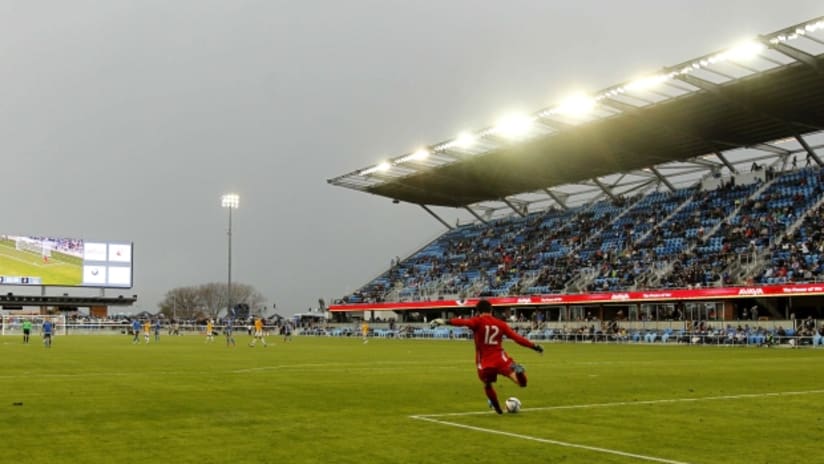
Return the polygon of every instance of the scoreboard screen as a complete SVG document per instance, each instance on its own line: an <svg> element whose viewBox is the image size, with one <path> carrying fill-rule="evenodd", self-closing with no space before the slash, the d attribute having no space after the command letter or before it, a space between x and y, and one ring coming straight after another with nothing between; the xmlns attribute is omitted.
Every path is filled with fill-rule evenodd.
<svg viewBox="0 0 824 464"><path fill-rule="evenodd" d="M131 288L133 284L133 243L118 241L88 241L80 239L49 237L42 236L0 235L0 285L19 285L114 288Z"/></svg>

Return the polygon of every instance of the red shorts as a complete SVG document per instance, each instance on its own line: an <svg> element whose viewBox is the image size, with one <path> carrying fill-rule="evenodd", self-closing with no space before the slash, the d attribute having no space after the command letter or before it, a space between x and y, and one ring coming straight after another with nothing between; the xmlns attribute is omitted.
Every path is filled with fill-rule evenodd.
<svg viewBox="0 0 824 464"><path fill-rule="evenodd" d="M498 375L509 377L513 371L511 366L516 362L504 353L502 356L492 360L484 360L482 364L478 367L477 373L480 380L485 383L492 383L496 381Z"/></svg>

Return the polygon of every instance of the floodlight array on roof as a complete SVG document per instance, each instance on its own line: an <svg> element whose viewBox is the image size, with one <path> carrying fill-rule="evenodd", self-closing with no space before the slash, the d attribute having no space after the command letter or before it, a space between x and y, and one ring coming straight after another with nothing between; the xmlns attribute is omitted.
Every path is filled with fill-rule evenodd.
<svg viewBox="0 0 824 464"><path fill-rule="evenodd" d="M362 190L424 171L458 162L468 157L490 153L515 143L556 134L569 127L624 114L628 110L639 109L698 92L702 89L690 83L691 76L720 85L794 63L796 59L784 52L790 47L789 43L808 39L807 49L810 45L820 48L813 53L801 46L791 49L814 56L819 55L824 44L824 18L815 19L768 35L745 41L727 49L691 60L633 80L612 86L590 95L584 94L571 95L557 104L530 114L513 114L501 119L493 126L472 132L463 132L454 138L330 180L332 184Z"/></svg>
<svg viewBox="0 0 824 464"><path fill-rule="evenodd" d="M818 20L813 22L809 22L805 25L796 27L789 33L785 32L777 33L774 37L769 39L770 44L775 44L795 40L808 34L824 29L824 20Z"/></svg>

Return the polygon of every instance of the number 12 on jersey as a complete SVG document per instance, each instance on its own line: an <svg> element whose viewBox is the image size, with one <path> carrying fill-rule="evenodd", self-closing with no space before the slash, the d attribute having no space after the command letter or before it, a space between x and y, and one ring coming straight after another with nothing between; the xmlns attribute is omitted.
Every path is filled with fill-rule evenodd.
<svg viewBox="0 0 824 464"><path fill-rule="evenodd" d="M487 345L498 345L500 342L500 328L496 326L492 325L484 325L484 343Z"/></svg>

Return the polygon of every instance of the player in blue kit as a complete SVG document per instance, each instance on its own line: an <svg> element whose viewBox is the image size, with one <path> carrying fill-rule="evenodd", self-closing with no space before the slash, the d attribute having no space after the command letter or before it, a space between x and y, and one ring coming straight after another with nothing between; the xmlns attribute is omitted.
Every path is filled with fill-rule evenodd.
<svg viewBox="0 0 824 464"><path fill-rule="evenodd" d="M135 344L139 344L139 335L141 327L140 321L136 319L134 319L131 324L132 332L133 336L132 343Z"/></svg>
<svg viewBox="0 0 824 464"><path fill-rule="evenodd" d="M235 347L236 343L233 334L233 322L231 318L227 318L225 321L224 333L226 338L226 347Z"/></svg>
<svg viewBox="0 0 824 464"><path fill-rule="evenodd" d="M50 348L52 344L52 338L53 326L52 322L46 319L42 325L43 341L45 347Z"/></svg>

